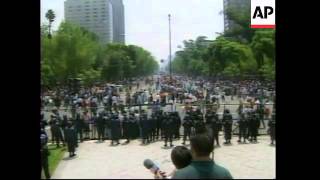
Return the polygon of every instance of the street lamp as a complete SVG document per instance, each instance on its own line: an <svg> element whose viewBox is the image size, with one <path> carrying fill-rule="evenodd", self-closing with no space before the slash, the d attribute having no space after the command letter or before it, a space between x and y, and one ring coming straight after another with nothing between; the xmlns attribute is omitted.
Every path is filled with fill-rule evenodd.
<svg viewBox="0 0 320 180"><path fill-rule="evenodd" d="M170 81L172 81L172 74L171 59L171 18L170 20L171 16L172 15L168 14L169 26L169 67L170 77Z"/></svg>

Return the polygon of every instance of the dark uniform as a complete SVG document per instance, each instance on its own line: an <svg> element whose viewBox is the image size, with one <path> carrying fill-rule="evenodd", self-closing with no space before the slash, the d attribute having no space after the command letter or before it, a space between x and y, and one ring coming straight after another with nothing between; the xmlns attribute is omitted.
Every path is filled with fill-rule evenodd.
<svg viewBox="0 0 320 180"><path fill-rule="evenodd" d="M50 179L49 167L48 160L49 152L47 144L48 138L46 133L44 129L41 129L40 138L41 145L40 148L41 159L40 174L41 174L43 168L45 175L45 177L48 179Z"/></svg>
<svg viewBox="0 0 320 180"><path fill-rule="evenodd" d="M142 144L146 144L148 143L148 139L149 123L147 117L147 115L146 114L142 114L142 118L141 116L140 120L141 136L142 140Z"/></svg>
<svg viewBox="0 0 320 180"><path fill-rule="evenodd" d="M224 127L225 143L223 144L231 144L231 141L230 143L232 136L232 122L233 124L232 115L231 116L230 111L227 109L226 109L223 115L223 119L222 119Z"/></svg>
<svg viewBox="0 0 320 180"><path fill-rule="evenodd" d="M173 127L173 122L172 118L168 115L166 114L164 117L162 124L162 130L164 131L165 145L163 146L167 147L167 141L169 140L171 148L173 146L172 142L173 130L172 125Z"/></svg>
<svg viewBox="0 0 320 180"><path fill-rule="evenodd" d="M252 117L249 120L249 125L250 137L249 141L252 142L257 142L258 129L260 125L260 121L257 113L256 112L252 112L250 117Z"/></svg>
<svg viewBox="0 0 320 180"><path fill-rule="evenodd" d="M68 123L68 126L65 131L65 140L67 144L69 155L69 157L71 157L75 156L75 149L77 145L77 134L74 128L71 123Z"/></svg>
<svg viewBox="0 0 320 180"><path fill-rule="evenodd" d="M185 145L185 143L188 136L190 141L191 133L191 129L193 124L192 121L190 114L188 113L185 117L183 123L184 130L183 139L183 143L181 144Z"/></svg>
<svg viewBox="0 0 320 180"><path fill-rule="evenodd" d="M111 118L111 145L113 145L114 141L117 143L116 145L120 144L119 140L121 135L121 131L120 122L118 118L118 115L116 114L114 114Z"/></svg>
<svg viewBox="0 0 320 180"><path fill-rule="evenodd" d="M126 114L124 114L122 125L122 129L123 135L124 138L128 140L124 143L129 143L130 141L130 128L129 130L130 126L130 121Z"/></svg>
<svg viewBox="0 0 320 180"><path fill-rule="evenodd" d="M151 126L151 131L150 134L152 143L153 142L156 140L156 124L157 126L156 122L156 118L157 118L155 114L152 114L150 121L152 122L150 122Z"/></svg>
<svg viewBox="0 0 320 180"><path fill-rule="evenodd" d="M275 137L275 129L276 123L275 118L275 114L272 114L272 118L269 122L268 124L269 128L269 130L271 141L271 145L274 145Z"/></svg>
<svg viewBox="0 0 320 180"><path fill-rule="evenodd" d="M181 120L179 115L178 112L173 112L172 115L173 121L174 131L174 135L175 139L179 139L178 140L180 139L180 134Z"/></svg>
<svg viewBox="0 0 320 180"><path fill-rule="evenodd" d="M106 120L107 118L104 113L100 112L98 118L97 117L96 122L98 137L98 141L104 141L105 130Z"/></svg>
<svg viewBox="0 0 320 180"><path fill-rule="evenodd" d="M66 133L65 135L66 132L66 130L68 123L68 119L66 115L64 115L62 120L60 124L60 126L62 130L64 139L65 140Z"/></svg>
<svg viewBox="0 0 320 180"><path fill-rule="evenodd" d="M163 117L163 113L161 110L157 112L156 115L156 139L159 139L159 136L161 140L163 136L164 136L162 130L162 123Z"/></svg>
<svg viewBox="0 0 320 180"><path fill-rule="evenodd" d="M193 116L193 125L195 129L195 135L200 134L206 132L205 124L203 120L203 116L201 112L200 111L196 111L194 115Z"/></svg>
<svg viewBox="0 0 320 180"><path fill-rule="evenodd" d="M218 117L218 116L214 110L212 113L211 127L212 129L213 143L213 145L216 140L218 146L220 146L219 141L219 132L221 129L221 123Z"/></svg>
<svg viewBox="0 0 320 180"><path fill-rule="evenodd" d="M83 142L83 131L84 121L81 117L79 113L77 115L76 113L75 124L75 128L77 135L77 140L78 138L78 134L80 137L80 142Z"/></svg>
<svg viewBox="0 0 320 180"><path fill-rule="evenodd" d="M52 142L55 143L56 143L57 147L60 147L60 142L61 140L64 145L64 139L63 141L62 133L60 127L60 125L56 117L52 117L52 119L49 124L50 124L51 128L52 136Z"/></svg>
<svg viewBox="0 0 320 180"><path fill-rule="evenodd" d="M247 119L246 119L244 114L240 114L240 118L238 123L239 125L239 138L238 142L242 143L241 142L241 138L243 138L243 142L246 143L246 139L248 123Z"/></svg>

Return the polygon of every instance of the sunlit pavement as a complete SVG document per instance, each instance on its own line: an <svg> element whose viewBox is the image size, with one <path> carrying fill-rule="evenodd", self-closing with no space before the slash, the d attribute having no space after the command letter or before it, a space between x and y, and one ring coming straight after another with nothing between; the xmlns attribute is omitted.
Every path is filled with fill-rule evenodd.
<svg viewBox="0 0 320 180"><path fill-rule="evenodd" d="M97 141L86 141L80 144L80 145L76 152L77 156L72 159L68 159L68 153L65 154L65 159L61 161L52 177L58 179L66 179L70 178L77 179L84 179L127 178L146 178L153 178L152 174L143 166L143 160L149 158L159 165L162 170L169 173L174 168L170 158L171 148L165 149L163 147L164 143L161 141L155 142L148 145L141 145L141 140L135 140L126 145L110 146L110 141L105 141L102 143L97 143ZM232 145L223 145L223 136L220 136L221 147L215 149L214 158L216 163L225 167L229 170L234 178L275 178L275 146L270 146L270 140L269 136L259 136L258 139L259 143L255 144L238 144L236 135L232 139ZM182 140L173 142L174 145L181 145ZM126 140L121 140L122 145Z"/></svg>

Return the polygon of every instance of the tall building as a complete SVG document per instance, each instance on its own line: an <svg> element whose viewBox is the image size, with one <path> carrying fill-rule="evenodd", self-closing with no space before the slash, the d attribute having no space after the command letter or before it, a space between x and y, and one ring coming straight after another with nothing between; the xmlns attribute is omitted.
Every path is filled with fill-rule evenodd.
<svg viewBox="0 0 320 180"><path fill-rule="evenodd" d="M113 28L114 23L113 22L113 11L112 4L107 0L67 0L64 2L65 14L65 18L66 22L70 22L78 25L85 28L90 31L98 35L99 39L102 43L108 43L113 42L114 37Z"/></svg>
<svg viewBox="0 0 320 180"><path fill-rule="evenodd" d="M113 32L114 42L121 43L125 43L125 17L123 1L121 0L110 0L111 3L113 8Z"/></svg>
<svg viewBox="0 0 320 180"><path fill-rule="evenodd" d="M250 12L250 0L223 0L224 16L224 29L225 31L230 29L234 27L235 25L235 24L232 20L228 19L228 18L225 12L227 8L241 9L247 6L248 7Z"/></svg>

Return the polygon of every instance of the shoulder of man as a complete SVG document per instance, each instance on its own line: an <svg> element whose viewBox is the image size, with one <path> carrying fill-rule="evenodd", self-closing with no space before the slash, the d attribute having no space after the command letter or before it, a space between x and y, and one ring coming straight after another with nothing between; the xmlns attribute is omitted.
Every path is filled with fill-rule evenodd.
<svg viewBox="0 0 320 180"><path fill-rule="evenodd" d="M214 166L215 172L219 179L221 178L222 179L233 179L233 178L230 172L225 168L215 163Z"/></svg>
<svg viewBox="0 0 320 180"><path fill-rule="evenodd" d="M190 165L186 167L181 169L177 170L172 178L173 179L185 179L192 178L194 174L195 176L196 172L196 169L192 166Z"/></svg>

